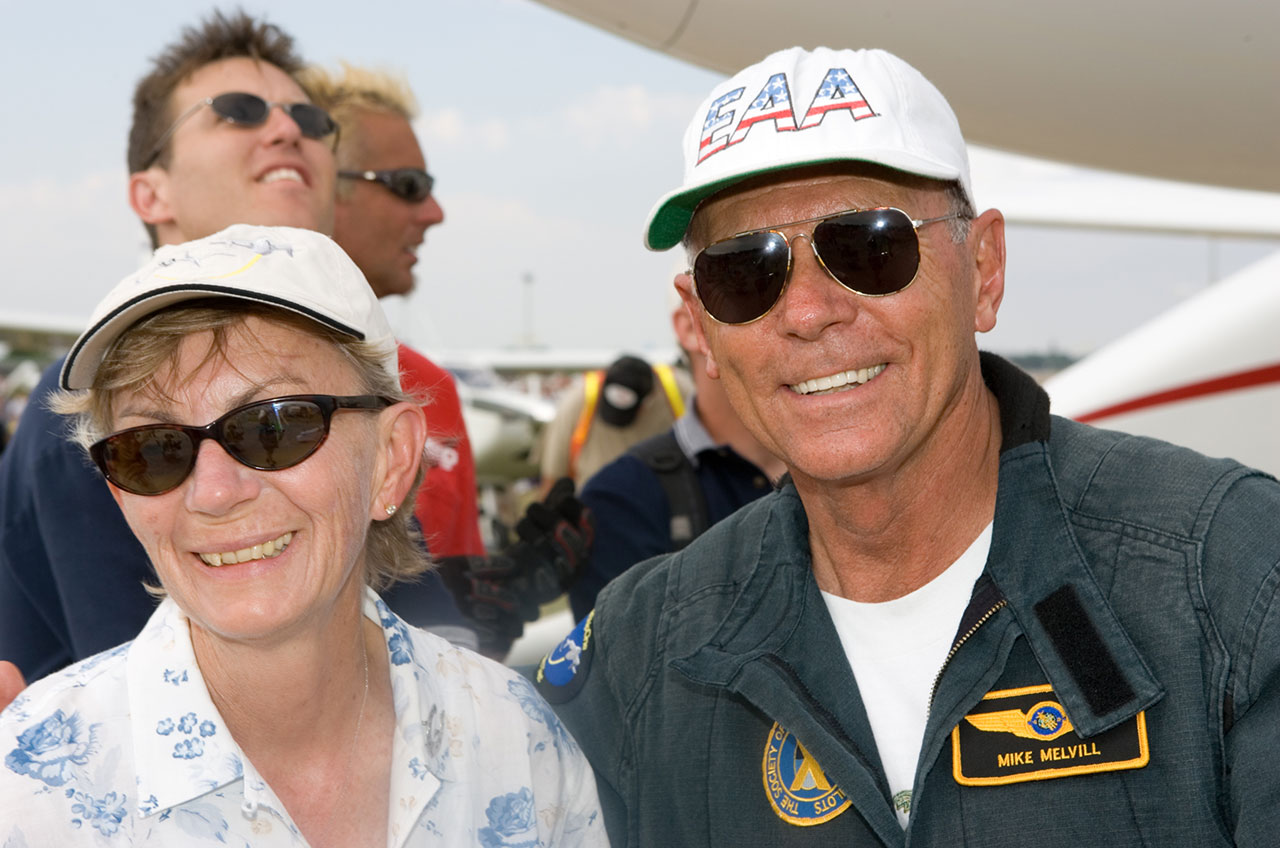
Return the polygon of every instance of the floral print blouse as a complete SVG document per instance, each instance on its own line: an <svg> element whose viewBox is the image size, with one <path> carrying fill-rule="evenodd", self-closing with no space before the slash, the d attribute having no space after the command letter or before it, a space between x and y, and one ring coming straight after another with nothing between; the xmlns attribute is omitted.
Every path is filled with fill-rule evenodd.
<svg viewBox="0 0 1280 848"><path fill-rule="evenodd" d="M272 847L308 844L277 797L232 739L211 699L193 653L187 620L173 600L164 600L135 641L90 658L31 685L0 717L0 845L7 847L201 845ZM404 623L371 591L365 592L364 615L380 623L387 641L397 726L393 745L388 846L608 846L592 772L574 740L528 681L506 668Z"/></svg>

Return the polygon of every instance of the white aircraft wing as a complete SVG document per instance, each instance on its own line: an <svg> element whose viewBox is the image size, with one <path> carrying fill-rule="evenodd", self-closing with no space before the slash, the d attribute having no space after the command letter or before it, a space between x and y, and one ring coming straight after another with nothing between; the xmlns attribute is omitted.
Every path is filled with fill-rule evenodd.
<svg viewBox="0 0 1280 848"><path fill-rule="evenodd" d="M1264 191L1280 191L1280 168L1275 167L1275 152L1280 149L1280 3L1251 0L1219 0L1211 5L1191 0L1078 0L1071 5L983 0L869 4L832 0L573 0L539 0L546 5L631 40L706 68L731 73L788 46L881 47L901 55L934 82L951 102L970 141L1043 158L1168 179Z"/></svg>

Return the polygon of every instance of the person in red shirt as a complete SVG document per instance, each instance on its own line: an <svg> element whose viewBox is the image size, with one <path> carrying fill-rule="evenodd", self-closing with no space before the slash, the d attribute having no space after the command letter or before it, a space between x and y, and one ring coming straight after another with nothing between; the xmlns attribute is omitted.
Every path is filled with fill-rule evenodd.
<svg viewBox="0 0 1280 848"><path fill-rule="evenodd" d="M426 409L429 431L426 449L428 465L423 484L418 491L415 510L430 552L439 557L486 554L479 530L478 508L474 459L466 431L460 399L452 375L417 351L402 343L399 347L399 362L404 390L414 396L430 398Z"/></svg>
<svg viewBox="0 0 1280 848"><path fill-rule="evenodd" d="M413 270L428 229L444 221L444 212L433 192L434 178L427 172L424 154L410 123L418 110L408 85L391 74L344 65L340 75L311 67L304 76L308 88L343 127L336 155L339 175L335 207L334 239L362 270L377 297L409 294L415 287ZM459 396L451 374L420 353L401 342L399 360L405 391L429 401L424 407L429 425L428 468L414 508L429 551L436 558L486 553L479 531L474 461L465 428Z"/></svg>

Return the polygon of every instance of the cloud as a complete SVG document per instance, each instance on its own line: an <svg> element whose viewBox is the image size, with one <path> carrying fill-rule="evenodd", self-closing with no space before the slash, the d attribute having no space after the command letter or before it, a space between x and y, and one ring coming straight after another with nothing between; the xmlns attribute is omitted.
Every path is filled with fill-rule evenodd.
<svg viewBox="0 0 1280 848"><path fill-rule="evenodd" d="M596 208L556 211L505 192L460 191L451 197L446 225L428 232L427 243L419 253L417 290L391 319L399 336L426 349L499 347L515 343L532 330L539 341L558 347L624 346L643 350L645 345L671 343L666 304L670 257L641 251L633 228Z"/></svg>
<svg viewBox="0 0 1280 848"><path fill-rule="evenodd" d="M565 106L560 112L563 121L589 148L605 145L626 146L634 141L636 135L654 130L666 130L680 126L686 121L697 103L697 98L651 91L640 84L623 86L601 86Z"/></svg>
<svg viewBox="0 0 1280 848"><path fill-rule="evenodd" d="M0 219L6 222L0 233L0 255L6 256L6 307L54 315L85 317L105 291L141 262L148 252L145 233L126 203L125 174L115 170L75 175L62 179L42 177L0 184Z"/></svg>
<svg viewBox="0 0 1280 848"><path fill-rule="evenodd" d="M508 147L512 133L506 121L494 118L478 121L470 120L455 108L427 111L414 123L415 131L429 150L443 146L458 147L478 147L489 152L501 151Z"/></svg>
<svg viewBox="0 0 1280 848"><path fill-rule="evenodd" d="M415 123L415 130L429 150L444 146L495 152L509 149L517 138L524 144L535 142L557 145L571 145L590 150L606 147L624 149L646 146L651 133L658 133L665 142L678 137L697 103L697 97L656 92L638 84L599 86L547 114L534 114L516 117L478 119L454 107L426 111Z"/></svg>

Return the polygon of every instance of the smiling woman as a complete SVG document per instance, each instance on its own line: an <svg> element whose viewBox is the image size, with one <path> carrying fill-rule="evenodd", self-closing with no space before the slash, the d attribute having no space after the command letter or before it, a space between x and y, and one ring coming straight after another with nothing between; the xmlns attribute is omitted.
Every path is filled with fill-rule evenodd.
<svg viewBox="0 0 1280 848"><path fill-rule="evenodd" d="M429 567L410 516L426 435L421 405L400 389L395 342L373 292L354 264L329 239L312 231L242 226L162 251L108 295L65 362L58 411L74 416L76 439L86 446L154 567L163 601L137 640L34 683L0 718L0 808L13 812L0 827L4 844L95 844L102 836L168 844L363 845L455 843L605 845L593 778L574 741L526 681L496 664L407 625L374 593Z"/></svg>

